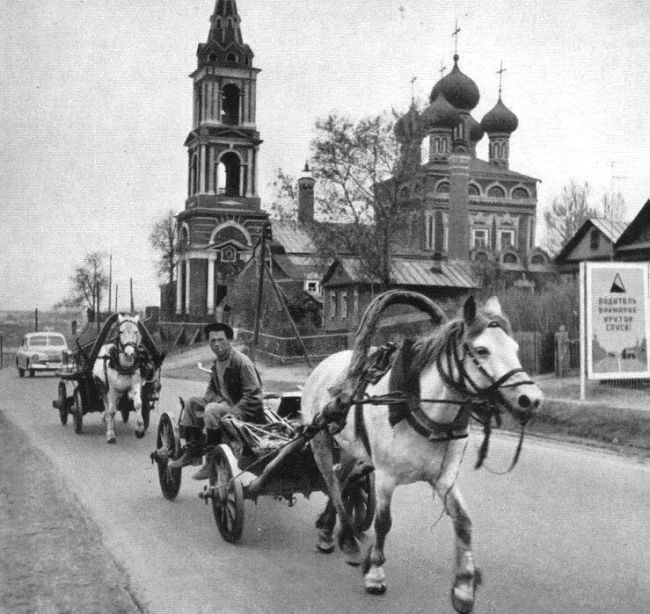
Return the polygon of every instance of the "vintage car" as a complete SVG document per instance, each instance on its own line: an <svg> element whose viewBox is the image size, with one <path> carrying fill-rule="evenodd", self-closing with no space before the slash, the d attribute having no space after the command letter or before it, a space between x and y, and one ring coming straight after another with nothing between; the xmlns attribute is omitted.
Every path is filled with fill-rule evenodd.
<svg viewBox="0 0 650 614"><path fill-rule="evenodd" d="M23 377L26 371L33 377L36 371L55 371L63 368L68 359L68 348L65 338L62 334L54 332L34 332L26 334L18 351L15 358L19 376Z"/></svg>

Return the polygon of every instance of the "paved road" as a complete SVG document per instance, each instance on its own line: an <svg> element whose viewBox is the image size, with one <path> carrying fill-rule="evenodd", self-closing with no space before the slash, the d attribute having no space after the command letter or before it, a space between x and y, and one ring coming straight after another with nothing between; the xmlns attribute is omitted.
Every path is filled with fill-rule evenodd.
<svg viewBox="0 0 650 614"><path fill-rule="evenodd" d="M59 471L101 530L104 543L131 577L131 586L139 603L154 613L253 612L452 612L448 596L451 582L452 530L447 517L435 524L441 508L423 484L399 489L394 500L394 523L387 547L389 592L381 598L364 595L360 573L346 566L339 554L324 556L315 552L313 523L325 500L318 494L291 507L263 498L257 506L247 501L243 541L235 546L222 542L209 509L197 497L198 485L187 478L175 503L163 500L148 455L154 446L156 417L146 438L136 441L131 425L119 425L117 446L106 446L99 414L87 415L81 437L59 423L57 412L51 406L58 381L50 376L19 380L13 370L0 371L0 411L22 428ZM486 577L475 610L477 614L645 613L650 602L650 535L647 529L650 498L650 467L627 459L582 448L528 440L517 470L504 477L470 469L481 439L476 434L460 482L474 521L475 558ZM202 384L168 379L163 381L162 407L174 407L178 396L202 391ZM506 435L494 438L489 459L493 468L505 468L517 441Z"/></svg>

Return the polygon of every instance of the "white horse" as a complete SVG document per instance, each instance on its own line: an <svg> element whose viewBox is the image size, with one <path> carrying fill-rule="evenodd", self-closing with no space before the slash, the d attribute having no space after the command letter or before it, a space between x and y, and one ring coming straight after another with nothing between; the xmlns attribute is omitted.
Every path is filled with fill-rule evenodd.
<svg viewBox="0 0 650 614"><path fill-rule="evenodd" d="M112 444L116 443L115 428L115 417L118 399L126 394L132 400L136 415L136 437L141 438L145 435L145 427L142 416L142 407L141 388L142 384L138 359L141 338L138 324L139 316L118 316L118 328L114 343L103 345L98 354L97 359L93 367L93 374L104 394L104 412L102 419L107 424L107 443Z"/></svg>
<svg viewBox="0 0 650 614"><path fill-rule="evenodd" d="M390 504L395 487L425 480L441 498L445 512L451 517L455 533L455 571L452 592L452 602L457 611L466 613L472 610L480 574L474 566L471 547L471 522L462 496L456 481L468 441L470 416L475 415L488 422L506 409L524 425L541 403L542 393L523 370L517 356L518 348L496 297L489 299L480 312L471 296L464 304L463 317L441 325L431 336L404 343L391 368L376 385L366 389L370 398L389 394L384 405L357 404L355 411L350 411L343 429L333 438L327 430L321 430L311 443L316 461L328 488L330 503L319 520L319 551L330 552L333 548L332 534L338 513L342 526L339 541L351 564L359 564L361 558L353 526L341 500L343 485L337 480L333 464L333 440L362 463L374 468L377 505L374 525L377 540L367 553L363 568L366 591L372 594L380 594L386 591L384 543L391 526ZM308 379L303 389L302 412L308 423L330 403L346 377L352 356L351 350L331 355L317 366ZM475 403L482 399L490 402L482 405ZM405 398L399 403L400 391ZM389 403L390 392L395 403Z"/></svg>

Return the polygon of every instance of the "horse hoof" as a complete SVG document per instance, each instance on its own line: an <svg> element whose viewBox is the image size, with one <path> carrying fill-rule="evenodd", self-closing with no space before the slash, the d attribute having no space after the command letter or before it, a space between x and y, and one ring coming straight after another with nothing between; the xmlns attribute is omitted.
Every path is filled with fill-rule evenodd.
<svg viewBox="0 0 650 614"><path fill-rule="evenodd" d="M145 433L145 431L135 431L135 434L136 438L141 439L144 437Z"/></svg>
<svg viewBox="0 0 650 614"><path fill-rule="evenodd" d="M361 561L361 557L360 553L349 553L348 555L347 553L346 563L351 566L356 567L360 565Z"/></svg>
<svg viewBox="0 0 650 614"><path fill-rule="evenodd" d="M387 585L384 583L379 583L381 584L366 585L365 589L368 594L375 595L383 595L387 590Z"/></svg>
<svg viewBox="0 0 650 614"><path fill-rule="evenodd" d="M455 589L452 589L451 598L452 604L456 612L460 614L469 614L472 612L474 604L474 598L464 599L460 597L456 596Z"/></svg>
<svg viewBox="0 0 650 614"><path fill-rule="evenodd" d="M116 437L114 436L107 438L107 444L115 444L116 442Z"/></svg>
<svg viewBox="0 0 650 614"><path fill-rule="evenodd" d="M319 552L326 554L332 553L334 551L335 547L333 541L331 542L319 541L317 544L317 548Z"/></svg>

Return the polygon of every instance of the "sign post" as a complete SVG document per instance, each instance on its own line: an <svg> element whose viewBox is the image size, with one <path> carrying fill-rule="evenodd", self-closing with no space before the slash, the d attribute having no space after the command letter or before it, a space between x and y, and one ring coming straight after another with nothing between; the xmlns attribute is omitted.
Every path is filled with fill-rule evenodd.
<svg viewBox="0 0 650 614"><path fill-rule="evenodd" d="M586 280L586 262L580 262L579 298L580 308L580 318L579 322L580 334L579 361L580 373L580 400L583 401L586 399L586 340L586 298L585 294Z"/></svg>

